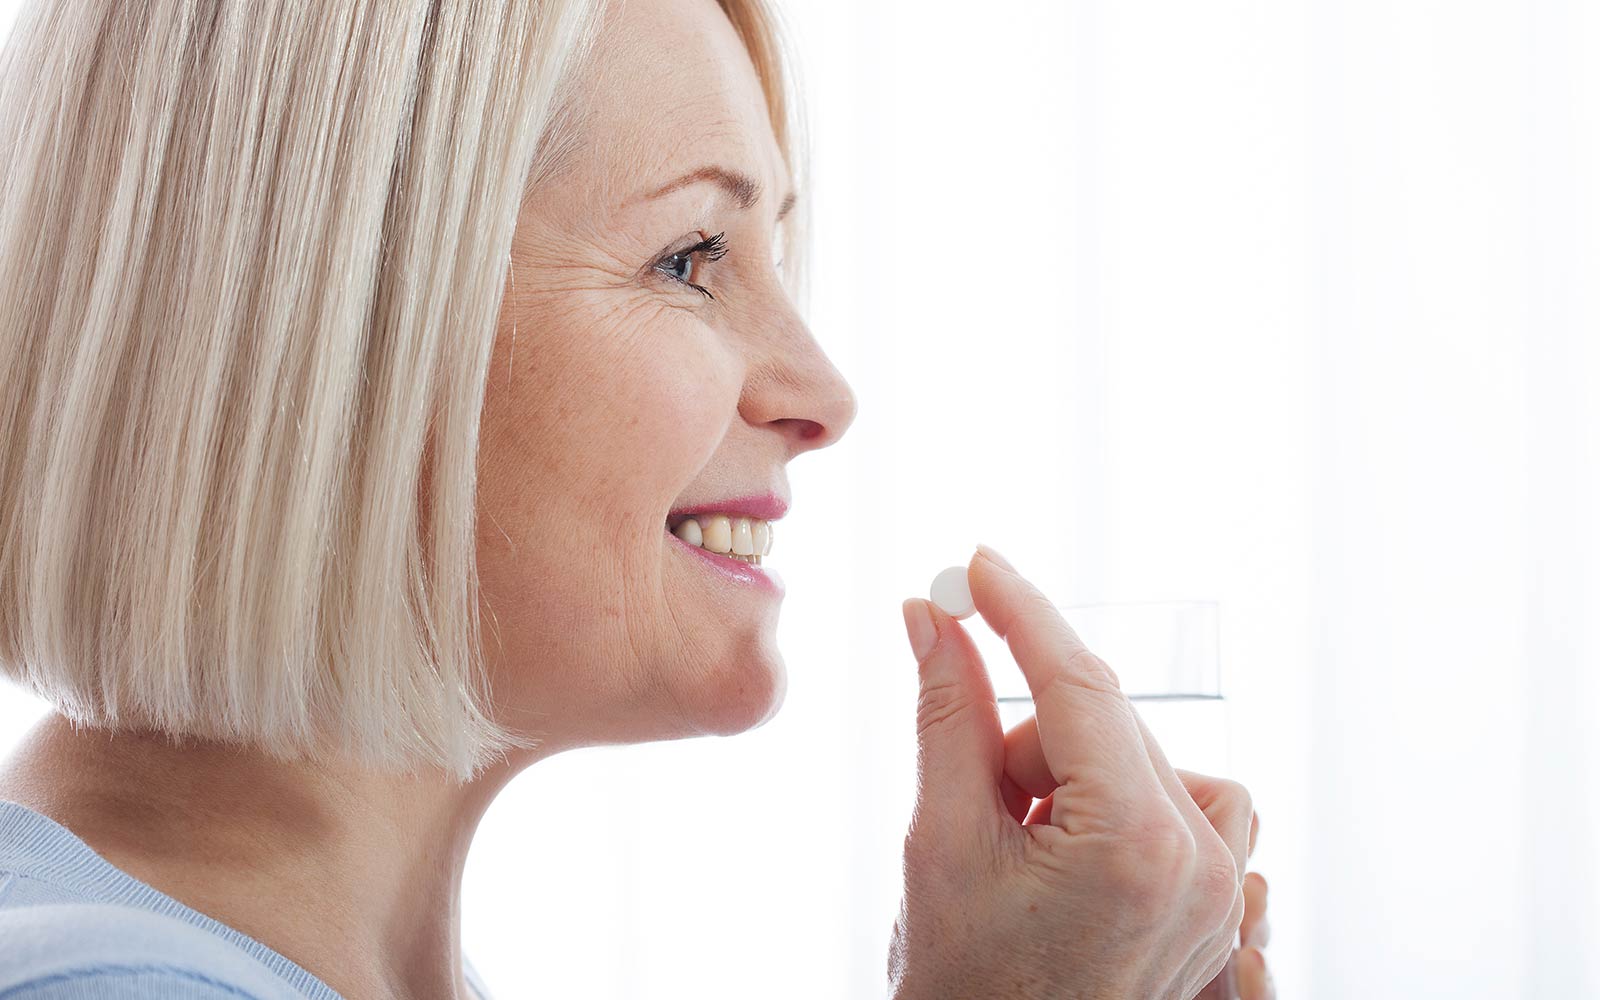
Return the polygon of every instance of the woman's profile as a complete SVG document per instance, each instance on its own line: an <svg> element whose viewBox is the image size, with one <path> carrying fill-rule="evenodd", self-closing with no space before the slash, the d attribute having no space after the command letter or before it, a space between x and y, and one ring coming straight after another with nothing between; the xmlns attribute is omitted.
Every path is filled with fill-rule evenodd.
<svg viewBox="0 0 1600 1000"><path fill-rule="evenodd" d="M790 460L841 439L857 401L802 319L808 200L804 132L774 12L763 0L296 0L35 0L23 9L0 65L0 672L54 707L0 767L0 997L487 998L460 941L460 878L480 817L517 773L564 750L744 732L769 720L783 702L786 672L774 637L783 588L762 557L781 550ZM920 675L918 791L885 990L896 1000L967 998L1273 996L1263 963L1265 882L1244 875L1256 821L1242 785L1173 769L1104 665L1024 576L983 550L968 567L973 599L1035 686L1038 719L1002 734L978 654L958 622L925 601L907 601L905 624Z"/></svg>

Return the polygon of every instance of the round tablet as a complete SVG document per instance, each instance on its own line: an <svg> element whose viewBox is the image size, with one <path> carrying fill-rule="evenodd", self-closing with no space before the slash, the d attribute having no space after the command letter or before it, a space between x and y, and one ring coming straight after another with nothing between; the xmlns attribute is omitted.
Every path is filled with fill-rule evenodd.
<svg viewBox="0 0 1600 1000"><path fill-rule="evenodd" d="M976 613L967 578L967 568L964 564L946 568L936 575L930 588L930 599L948 614L957 619L964 619Z"/></svg>

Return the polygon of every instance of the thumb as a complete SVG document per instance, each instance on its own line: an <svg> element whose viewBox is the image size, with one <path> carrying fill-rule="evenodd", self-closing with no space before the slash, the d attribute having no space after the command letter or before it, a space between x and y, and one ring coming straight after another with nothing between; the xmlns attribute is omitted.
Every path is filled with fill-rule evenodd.
<svg viewBox="0 0 1600 1000"><path fill-rule="evenodd" d="M959 828L992 830L998 815L1009 815L1000 792L1004 765L1004 740L992 685L974 642L958 621L927 600L909 597L902 606L908 636L919 670L919 694L916 713L918 748L918 788L913 830L930 822L941 829L941 835L963 836Z"/></svg>

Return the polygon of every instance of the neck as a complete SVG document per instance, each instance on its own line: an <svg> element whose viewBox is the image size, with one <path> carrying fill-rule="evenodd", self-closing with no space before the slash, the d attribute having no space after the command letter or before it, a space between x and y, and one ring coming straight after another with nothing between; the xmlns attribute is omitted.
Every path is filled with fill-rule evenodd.
<svg viewBox="0 0 1600 1000"><path fill-rule="evenodd" d="M185 904L254 938L296 962L345 997L389 1000L466 997L461 963L459 901L462 874L473 834L484 810L515 769L502 764L463 786L434 771L393 777L338 763L284 763L251 751L216 743L187 741L180 747L158 733L79 730L54 713L41 721L0 769L0 797L25 805L63 824L114 865Z"/></svg>

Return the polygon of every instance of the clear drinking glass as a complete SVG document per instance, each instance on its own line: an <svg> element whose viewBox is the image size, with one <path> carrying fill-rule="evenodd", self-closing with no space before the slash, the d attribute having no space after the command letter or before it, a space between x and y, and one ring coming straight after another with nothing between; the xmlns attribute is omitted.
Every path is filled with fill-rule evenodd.
<svg viewBox="0 0 1600 1000"><path fill-rule="evenodd" d="M1230 757L1226 709L1221 682L1217 602L1196 600L1102 603L1060 608L1062 615L1084 643L1116 672L1123 689L1174 767L1219 776L1229 773ZM1035 713L1031 693L1022 671L1010 657L988 660L990 677L996 693L1002 726L1007 730Z"/></svg>

